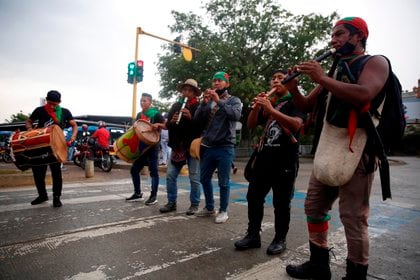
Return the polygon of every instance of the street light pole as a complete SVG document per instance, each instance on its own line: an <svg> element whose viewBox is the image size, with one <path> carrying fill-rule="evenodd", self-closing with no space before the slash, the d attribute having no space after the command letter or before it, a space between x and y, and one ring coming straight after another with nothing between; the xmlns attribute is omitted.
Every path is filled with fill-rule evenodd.
<svg viewBox="0 0 420 280"><path fill-rule="evenodd" d="M155 35L146 32L141 29L141 27L137 27L136 30L136 42L134 60L134 62L137 66L138 57L138 53L139 35L143 34L146 35L165 41L178 45L187 49L188 49L200 52L200 50L184 44ZM137 86L136 75L134 75L133 80L133 98L132 103L133 101L132 108L132 116L133 122L135 121L137 110L136 112L137 98Z"/></svg>
<svg viewBox="0 0 420 280"><path fill-rule="evenodd" d="M135 121L137 110L136 111L137 99L137 86L136 75L134 75L133 80L133 90L132 109L132 116L133 122ZM134 61L136 64L137 66L138 54L139 35L141 31L141 29L142 28L138 27L136 29L136 41L135 50Z"/></svg>

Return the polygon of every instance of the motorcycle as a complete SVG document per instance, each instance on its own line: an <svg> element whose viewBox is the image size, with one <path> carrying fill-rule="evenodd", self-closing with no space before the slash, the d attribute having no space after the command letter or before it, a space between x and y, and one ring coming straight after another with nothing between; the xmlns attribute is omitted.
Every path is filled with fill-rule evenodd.
<svg viewBox="0 0 420 280"><path fill-rule="evenodd" d="M86 160L94 160L94 165L100 168L105 172L110 172L112 168L113 164L113 158L109 153L109 149L97 149L95 143L95 139L91 137L87 137L77 142L75 146L75 152L73 158L74 164L84 169L86 165Z"/></svg>
<svg viewBox="0 0 420 280"><path fill-rule="evenodd" d="M0 156L2 160L6 163L12 163L13 161L13 159L11 153L11 149L9 141L8 140L4 142L0 145Z"/></svg>

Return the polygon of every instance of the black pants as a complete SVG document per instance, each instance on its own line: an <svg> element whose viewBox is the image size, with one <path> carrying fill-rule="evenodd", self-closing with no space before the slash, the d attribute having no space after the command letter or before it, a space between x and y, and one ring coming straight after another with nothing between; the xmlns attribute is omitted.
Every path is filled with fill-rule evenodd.
<svg viewBox="0 0 420 280"><path fill-rule="evenodd" d="M291 200L294 194L294 184L298 169L298 163L289 167L285 167L281 168L277 166L276 170L270 170L273 166L261 168L257 168L256 175L250 183L248 189L247 197L248 205L248 220L249 218L248 229L248 233L257 233L261 230L261 225L264 214L264 209L265 197L272 188L273 194L273 202L275 218L275 228L276 238L281 239L285 239L289 229L291 204Z"/></svg>
<svg viewBox="0 0 420 280"><path fill-rule="evenodd" d="M47 196L47 194L45 180L47 168L49 166L45 165L40 165L42 166L36 166L32 167L33 175L36 186L39 196ZM56 196L61 196L62 190L62 180L61 163L51 163L53 164L49 164L51 172L52 177L53 189L53 195Z"/></svg>

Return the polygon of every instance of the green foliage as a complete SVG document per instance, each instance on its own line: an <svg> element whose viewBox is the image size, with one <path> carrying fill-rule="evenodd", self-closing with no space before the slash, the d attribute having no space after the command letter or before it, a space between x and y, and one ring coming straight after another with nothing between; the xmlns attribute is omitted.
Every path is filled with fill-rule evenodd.
<svg viewBox="0 0 420 280"><path fill-rule="evenodd" d="M418 124L408 124L405 131L404 135L400 144L392 150L393 154L415 155L418 156L420 155L420 125Z"/></svg>
<svg viewBox="0 0 420 280"><path fill-rule="evenodd" d="M8 123L12 123L25 121L29 118L29 114L24 114L21 109L21 111L18 112L20 113L14 114L13 113L10 117L10 119L6 119L4 120Z"/></svg>
<svg viewBox="0 0 420 280"><path fill-rule="evenodd" d="M168 112L172 104L171 102L162 102L157 100L153 100L153 107L156 107L159 111L159 112L163 114L163 113Z"/></svg>
<svg viewBox="0 0 420 280"><path fill-rule="evenodd" d="M338 17L336 13L324 17L316 14L304 15L294 15L282 8L278 1L272 0L211 0L203 6L206 12L206 20L192 13L183 13L172 11L175 22L170 28L171 32L183 34L183 38L189 38L188 44L196 46L202 52L194 52L194 60L188 63L179 55L173 53L170 45L166 46L167 52L159 58L158 66L163 88L159 95L163 98L170 98L176 95L176 85L188 78L195 78L202 89L209 88L211 84L211 77L217 71L226 71L231 77L231 90L233 94L239 97L245 104L252 100L256 93L267 90L272 73L275 69L291 67L301 61L310 59L326 50L319 47L327 45L333 21ZM312 88L308 81L303 81L302 85L305 90Z"/></svg>

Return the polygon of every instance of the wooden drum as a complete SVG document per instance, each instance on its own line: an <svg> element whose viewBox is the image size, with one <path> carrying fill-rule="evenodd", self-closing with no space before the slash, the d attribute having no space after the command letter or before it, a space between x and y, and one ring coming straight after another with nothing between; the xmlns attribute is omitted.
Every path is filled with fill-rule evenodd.
<svg viewBox="0 0 420 280"><path fill-rule="evenodd" d="M22 132L18 131L12 134L11 139L11 151L16 166L23 171L35 166L42 165L46 165L57 162L63 163L67 158L68 149L63 131L58 125L52 125L47 127Z"/></svg>
<svg viewBox="0 0 420 280"><path fill-rule="evenodd" d="M146 151L151 147L155 145L159 142L160 138L159 132L153 129L152 125L148 121L138 120L134 124L129 130L115 141L113 147L116 155L121 159L129 163L133 162L138 158Z"/></svg>

